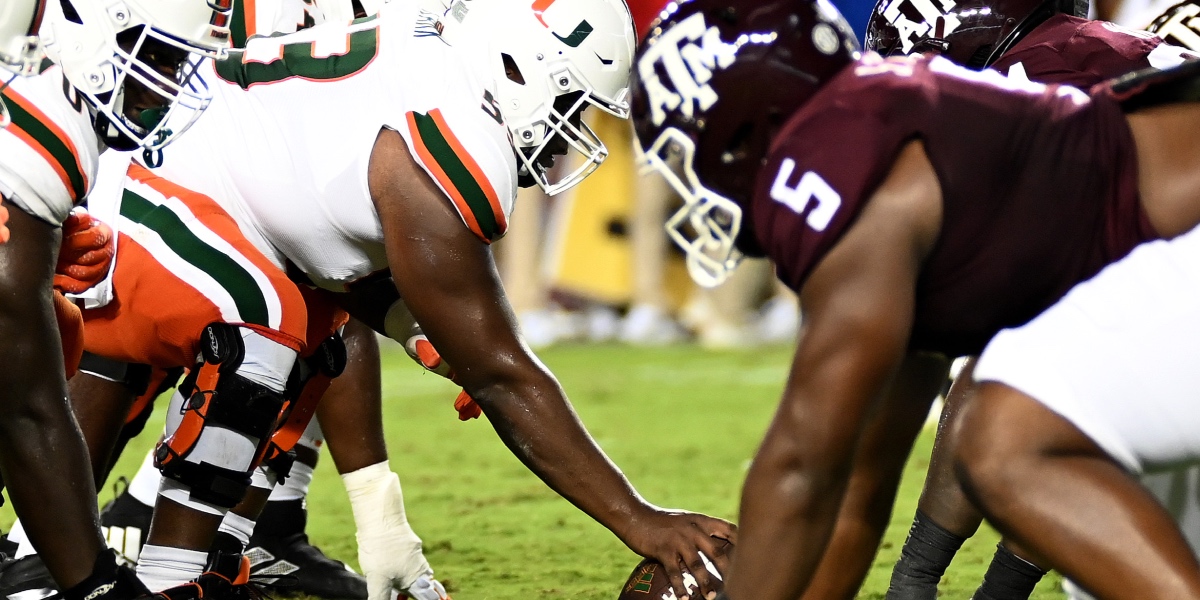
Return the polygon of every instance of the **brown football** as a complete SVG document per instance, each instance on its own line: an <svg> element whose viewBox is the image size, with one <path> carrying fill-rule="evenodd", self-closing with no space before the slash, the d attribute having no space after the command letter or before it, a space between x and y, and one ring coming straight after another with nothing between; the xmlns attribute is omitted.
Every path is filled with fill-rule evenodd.
<svg viewBox="0 0 1200 600"><path fill-rule="evenodd" d="M623 586L617 600L674 600L675 596L671 588L668 576L660 563L645 558L639 563Z"/></svg>

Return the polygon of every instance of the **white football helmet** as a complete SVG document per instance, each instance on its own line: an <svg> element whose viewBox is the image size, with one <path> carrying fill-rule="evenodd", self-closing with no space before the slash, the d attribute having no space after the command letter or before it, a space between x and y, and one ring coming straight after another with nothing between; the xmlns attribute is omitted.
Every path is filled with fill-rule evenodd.
<svg viewBox="0 0 1200 600"><path fill-rule="evenodd" d="M62 67L65 77L95 110L95 131L110 148L129 151L140 146L150 150L160 149L188 129L212 99L206 83L195 72L202 57L222 58L229 45L232 0L50 0L41 36L47 56Z"/></svg>
<svg viewBox="0 0 1200 600"><path fill-rule="evenodd" d="M443 35L452 45L477 43L486 55L487 65L495 81L495 103L510 132L519 162L521 179L531 178L549 195L557 194L580 182L603 162L609 153L600 139L579 117L589 105L621 118L629 118L628 89L635 39L630 11L622 0L453 0L443 18ZM556 154L565 154L571 149L583 155L582 163L551 181L548 170Z"/></svg>
<svg viewBox="0 0 1200 600"><path fill-rule="evenodd" d="M36 72L43 57L37 33L43 16L45 0L4 0L0 5L0 92L17 76L30 76ZM2 99L0 99L0 128L7 126L10 121L8 110Z"/></svg>

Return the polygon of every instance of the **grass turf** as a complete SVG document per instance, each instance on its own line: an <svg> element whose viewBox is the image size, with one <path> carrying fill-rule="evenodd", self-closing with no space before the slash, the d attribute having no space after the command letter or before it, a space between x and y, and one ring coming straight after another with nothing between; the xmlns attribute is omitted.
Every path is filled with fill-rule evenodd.
<svg viewBox="0 0 1200 600"><path fill-rule="evenodd" d="M457 600L489 600L555 598L612 599L638 558L603 528L550 491L509 453L484 420L459 423L451 406L457 389L437 376L420 372L397 346L389 346L384 353L384 408L392 468L401 476L410 523L425 540L426 556ZM590 431L646 498L659 505L684 508L733 519L744 472L778 400L791 354L789 348L715 353L684 346L645 350L601 345L558 348L542 352L543 361L556 373ZM344 490L326 454L317 470L309 500L309 531L312 541L331 555L355 565L354 525ZM932 443L931 429L921 437L907 468L890 528L859 599L882 598L917 502ZM986 526L961 551L941 584L942 597L968 599L983 576L998 537ZM122 458L115 475L131 476L161 429L161 410ZM1058 576L1045 577L1032 598L1039 600L1062 599ZM7 529L13 517L8 505L0 510L0 525ZM101 490L102 501L112 497L112 490Z"/></svg>

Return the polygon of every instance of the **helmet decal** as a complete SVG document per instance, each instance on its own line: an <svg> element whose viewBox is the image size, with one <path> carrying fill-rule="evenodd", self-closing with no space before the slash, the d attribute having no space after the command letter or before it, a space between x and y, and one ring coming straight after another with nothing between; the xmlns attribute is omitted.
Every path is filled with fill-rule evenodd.
<svg viewBox="0 0 1200 600"><path fill-rule="evenodd" d="M881 12L882 16L899 31L902 52L907 53L911 51L915 43L930 33L930 29L935 26L940 30L937 34L939 38L951 33L961 25L961 19L951 11L957 4L952 0L892 0ZM920 21L913 21L900 11L906 2L922 17Z"/></svg>
<svg viewBox="0 0 1200 600"><path fill-rule="evenodd" d="M1150 25L1148 30L1157 34L1169 43L1183 46L1193 50L1200 51L1200 11L1200 5L1190 2L1184 2L1170 8Z"/></svg>
<svg viewBox="0 0 1200 600"><path fill-rule="evenodd" d="M717 27L707 27L703 13L696 13L663 32L652 45L646 47L638 64L638 71L645 88L653 122L656 126L666 121L666 111L678 109L685 117L692 118L697 107L703 112L718 101L718 94L707 84L712 78L714 69L723 69L733 64L740 45L722 41ZM660 62L675 91L668 89L659 78L656 67ZM746 42L756 41L747 36Z"/></svg>
<svg viewBox="0 0 1200 600"><path fill-rule="evenodd" d="M593 29L591 25L586 20L582 20L575 28L571 34L565 37L557 35L557 33L551 32L554 36L565 44L573 48L577 47L592 33Z"/></svg>

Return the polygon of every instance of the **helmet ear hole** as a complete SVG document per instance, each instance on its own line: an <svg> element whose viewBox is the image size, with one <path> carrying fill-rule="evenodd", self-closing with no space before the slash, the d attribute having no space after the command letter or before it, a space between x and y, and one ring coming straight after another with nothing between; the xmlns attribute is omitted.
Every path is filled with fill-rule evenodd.
<svg viewBox="0 0 1200 600"><path fill-rule="evenodd" d="M509 80L521 85L525 85L525 80L521 72L514 59L508 53L502 53L501 56L506 75Z"/></svg>
<svg viewBox="0 0 1200 600"><path fill-rule="evenodd" d="M69 21L77 24L81 24L83 23L82 19L75 8L71 0L61 0L61 4L64 17Z"/></svg>

